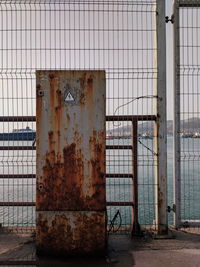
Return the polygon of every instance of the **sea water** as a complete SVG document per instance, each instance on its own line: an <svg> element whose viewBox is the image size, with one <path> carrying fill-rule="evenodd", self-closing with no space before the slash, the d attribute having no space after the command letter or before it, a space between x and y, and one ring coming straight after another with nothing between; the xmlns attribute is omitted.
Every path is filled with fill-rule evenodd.
<svg viewBox="0 0 200 267"><path fill-rule="evenodd" d="M196 220L200 219L200 160L199 154L200 148L200 139L188 138L181 138L181 145L182 150L181 157L181 216L183 220ZM152 225L155 219L155 208L157 204L155 199L156 183L154 177L154 170L156 165L154 148L152 139L139 139L138 146L138 198L139 220L140 224L145 225ZM132 150L107 150L106 155L106 173L112 173L121 174L121 178L107 178L106 183L106 195L107 201L126 202L132 201L133 191L132 182L132 178L124 178L123 174L133 173L132 164ZM0 150L0 174L35 174L36 170L36 150L22 150L10 151ZM0 202L34 202L36 191L36 179L22 179L0 179ZM0 208L0 223L4 225L31 226L35 226L35 207L28 207L5 206ZM168 164L168 203L171 208L174 202L173 197L173 138L167 138ZM119 209L122 221L119 222L119 217L115 220L115 224L120 223L125 226L130 225L132 218L132 208L125 206L107 207L108 220L108 224ZM11 146L15 145L20 146L32 146L32 141L1 141L0 146ZM107 144L114 145L127 145L131 144L131 139L114 139L112 140L107 140ZM169 215L169 224L173 224L173 211Z"/></svg>

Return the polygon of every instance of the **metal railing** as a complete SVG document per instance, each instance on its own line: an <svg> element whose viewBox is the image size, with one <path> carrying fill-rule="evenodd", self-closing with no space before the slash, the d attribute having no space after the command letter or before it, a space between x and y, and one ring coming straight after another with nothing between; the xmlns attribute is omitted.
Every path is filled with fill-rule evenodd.
<svg viewBox="0 0 200 267"><path fill-rule="evenodd" d="M132 143L131 145L106 145L107 150L132 150L132 173L106 173L106 178L121 178L119 179L128 178L132 178L132 201L107 201L107 206L123 206L132 207L132 226L129 228L132 229L132 234L137 234L139 230L138 207L138 121L156 121L156 115L130 115L126 116L122 115L120 116L106 116L106 121L108 122L113 121L111 122L122 121L127 121L131 122L132 126L132 133L131 137ZM26 202L22 201L1 201L0 206L4 207L8 206L13 207L26 207L30 206L35 207L35 202L30 201ZM0 179L36 179L36 174L16 174L13 173L9 174L0 174ZM0 118L1 121L11 122L14 121L20 122L18 121L35 122L37 117L31 116L13 116L9 117ZM1 146L0 150L36 150L36 146Z"/></svg>
<svg viewBox="0 0 200 267"><path fill-rule="evenodd" d="M200 60L199 56L200 52L199 40L200 22L200 1L176 0L174 3L174 52L175 56L174 61L174 160L174 201L176 209L174 219L174 225L178 228L184 227L187 228L199 227L200 223L200 211L199 206L200 200L199 165L200 161L199 152L200 143L199 134L199 126L200 122L199 115L199 105L200 97L199 86L200 82L199 78Z"/></svg>

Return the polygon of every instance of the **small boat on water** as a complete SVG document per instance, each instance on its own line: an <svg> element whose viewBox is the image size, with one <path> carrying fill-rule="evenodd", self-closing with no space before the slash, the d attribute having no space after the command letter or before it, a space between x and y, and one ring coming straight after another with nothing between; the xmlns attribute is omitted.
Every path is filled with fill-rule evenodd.
<svg viewBox="0 0 200 267"><path fill-rule="evenodd" d="M182 138L192 138L193 136L193 134L191 133L181 133L180 136Z"/></svg>
<svg viewBox="0 0 200 267"><path fill-rule="evenodd" d="M142 139L153 139L153 136L151 134L144 132L146 133L142 133L141 135L138 136Z"/></svg>
<svg viewBox="0 0 200 267"><path fill-rule="evenodd" d="M18 130L14 129L13 132L7 133L0 133L0 141L16 141L20 140L21 141L34 140L36 136L36 132L35 131L31 129L28 126L24 129L20 129Z"/></svg>

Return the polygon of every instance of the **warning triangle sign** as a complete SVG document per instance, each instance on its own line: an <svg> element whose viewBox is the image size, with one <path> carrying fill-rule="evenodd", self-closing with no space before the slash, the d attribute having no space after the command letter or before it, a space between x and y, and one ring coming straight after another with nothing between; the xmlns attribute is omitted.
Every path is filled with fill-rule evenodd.
<svg viewBox="0 0 200 267"><path fill-rule="evenodd" d="M69 91L67 95L65 98L65 102L73 102L74 100L73 96L72 95Z"/></svg>

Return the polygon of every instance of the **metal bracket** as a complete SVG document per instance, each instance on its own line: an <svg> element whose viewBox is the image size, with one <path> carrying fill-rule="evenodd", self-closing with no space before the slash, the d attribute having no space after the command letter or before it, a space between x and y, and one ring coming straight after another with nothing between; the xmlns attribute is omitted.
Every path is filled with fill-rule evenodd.
<svg viewBox="0 0 200 267"><path fill-rule="evenodd" d="M165 20L166 23L171 22L173 25L174 21L174 14L172 14L170 19L168 15L167 17L166 15Z"/></svg>
<svg viewBox="0 0 200 267"><path fill-rule="evenodd" d="M169 206L167 206L167 211L169 214L172 210L175 214L176 210L176 206L177 205L173 204L172 208Z"/></svg>

